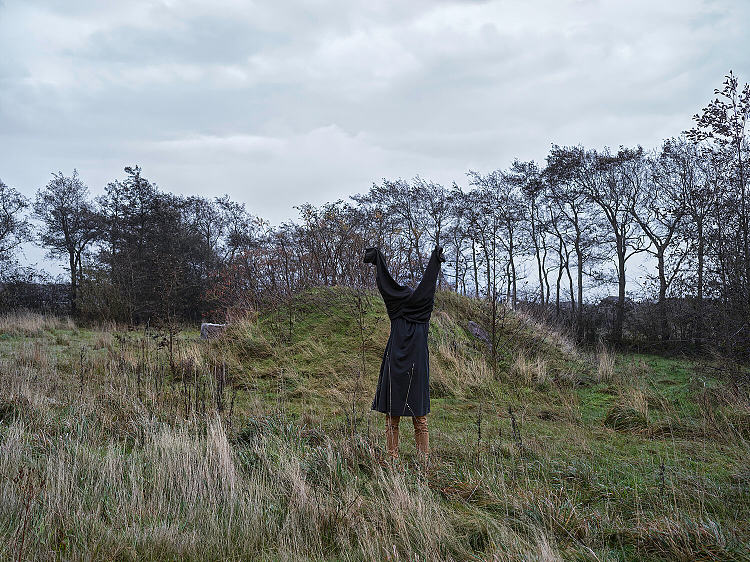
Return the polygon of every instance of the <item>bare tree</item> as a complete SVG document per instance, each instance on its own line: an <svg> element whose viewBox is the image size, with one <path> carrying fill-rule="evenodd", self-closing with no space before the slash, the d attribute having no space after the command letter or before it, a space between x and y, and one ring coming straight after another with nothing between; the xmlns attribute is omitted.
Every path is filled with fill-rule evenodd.
<svg viewBox="0 0 750 562"><path fill-rule="evenodd" d="M51 257L67 257L71 283L70 290L70 308L72 316L77 313L77 302L79 282L82 276L82 257L86 249L95 239L99 225L98 216L88 196L88 188L80 179L75 169L71 176L66 176L61 172L53 173L53 179L43 188L38 191L34 205L34 216L44 223L40 238L41 244L47 248Z"/></svg>
<svg viewBox="0 0 750 562"><path fill-rule="evenodd" d="M425 215L424 202L421 197L421 186L417 183L411 183L401 179L393 181L385 179L381 185L373 185L367 198L371 202L379 206L384 212L389 214L396 222L407 257L407 270L409 278L412 283L421 276L423 269L423 254L426 250L428 235L426 229L427 219ZM400 267L395 270L398 276Z"/></svg>
<svg viewBox="0 0 750 562"><path fill-rule="evenodd" d="M695 287L694 336L696 342L699 346L705 337L704 332L704 298L706 282L706 258L711 242L711 235L714 230L712 222L722 185L722 179L726 174L726 159L715 151L707 148L700 150L696 144L680 143L673 146L672 154L676 164L684 171L684 175L693 179L685 193L684 202L687 220L683 221L681 226L683 238L693 241L687 258L694 260L694 282L690 285Z"/></svg>
<svg viewBox="0 0 750 562"><path fill-rule="evenodd" d="M644 251L643 235L631 212L634 197L633 184L626 175L629 166L637 165L643 158L643 149L639 146L636 150L622 148L614 155L606 148L601 154L594 150L575 149L574 153L578 161L575 174L575 181L584 194L595 204L601 213L602 222L608 227L609 239L613 246L618 288L616 314L611 336L615 344L622 341L625 316L626 284L626 263L633 255Z"/></svg>
<svg viewBox="0 0 750 562"><path fill-rule="evenodd" d="M454 282L456 292L462 292L466 294L465 278L466 266L464 255L466 239L468 238L468 223L469 207L466 195L455 182L448 196L448 201L449 221L447 229L447 234L450 241L451 249L450 255L454 257Z"/></svg>
<svg viewBox="0 0 750 562"><path fill-rule="evenodd" d="M667 302L667 291L680 271L687 253L679 238L680 226L687 211L685 204L686 194L693 190L696 180L694 167L687 166L678 148L674 146L677 141L670 140L665 142L661 150L655 158L635 158L627 161L624 176L630 182L633 196L631 202L631 213L650 243L647 251L657 259L659 332L661 340L666 341L671 338Z"/></svg>
<svg viewBox="0 0 750 562"><path fill-rule="evenodd" d="M579 176L577 166L581 164L581 148L562 148L554 145L547 159L545 172L550 186L552 205L558 208L563 226L559 227L560 234L568 241L576 257L577 291L576 323L580 337L583 326L584 274L585 268L598 261L597 251L599 247L598 224L592 208L592 202L586 194Z"/></svg>
<svg viewBox="0 0 750 562"><path fill-rule="evenodd" d="M746 161L745 155L748 150L746 135L746 129L750 113L750 84L746 83L740 88L738 79L731 70L724 80L722 89L715 89L716 98L703 109L701 114L695 114L696 127L686 132L688 138L697 142L706 141L716 143L721 146L730 147L734 155L736 166L736 195L739 212L739 222L744 270L744 295L750 303L750 292L747 287L750 283L750 217L748 211L745 165Z"/></svg>
<svg viewBox="0 0 750 562"><path fill-rule="evenodd" d="M506 294L514 307L518 300L516 261L520 252L519 235L523 221L522 205L518 185L509 179L507 174L500 169L483 175L473 171L468 172L470 183L476 189L472 195L474 201L471 205L472 227L477 233L483 248L490 248L486 242L489 238L484 234L491 224L495 244L499 244L505 254L504 260L506 269ZM487 263L487 287L491 286L491 264ZM493 202L487 215L486 201ZM490 251L486 250L485 261L489 260Z"/></svg>
<svg viewBox="0 0 750 562"><path fill-rule="evenodd" d="M546 217L544 211L545 186L539 168L534 161L524 162L515 159L506 176L508 182L517 187L522 196L527 219L524 223L528 235L528 239L534 251L534 257L536 261L540 296L540 305L545 306L549 301L549 286L546 267L547 247L546 237L547 233Z"/></svg>
<svg viewBox="0 0 750 562"><path fill-rule="evenodd" d="M556 200L550 199L547 202L547 210L549 218L548 222L557 241L557 245L556 249L558 262L557 267L558 271L555 286L556 290L555 301L555 314L556 318L560 318L561 308L561 289L563 274L567 275L571 308L571 312L575 313L575 302L574 289L570 265L570 260L573 250L566 235L565 230L567 226L566 218L559 204Z"/></svg>
<svg viewBox="0 0 750 562"><path fill-rule="evenodd" d="M424 214L428 221L427 226L427 237L429 241L429 246L443 245L443 237L451 208L449 204L449 195L445 188L440 184L430 181L425 180L417 176L413 182L415 195L424 207ZM442 287L443 274L441 274L438 281L438 287Z"/></svg>
<svg viewBox="0 0 750 562"><path fill-rule="evenodd" d="M0 266L11 260L14 251L22 244L31 238L31 226L26 218L22 214L28 205L28 201L16 190L8 186L0 180Z"/></svg>

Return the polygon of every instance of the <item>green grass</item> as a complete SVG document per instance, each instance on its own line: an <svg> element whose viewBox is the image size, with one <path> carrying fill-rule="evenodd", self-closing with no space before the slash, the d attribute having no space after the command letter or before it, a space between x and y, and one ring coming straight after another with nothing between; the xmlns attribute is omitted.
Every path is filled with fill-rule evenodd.
<svg viewBox="0 0 750 562"><path fill-rule="evenodd" d="M468 333L468 320L483 321L486 312L479 301L439 292L430 330L432 407L430 416L431 468L427 474L418 468L409 420L402 422L402 462L394 469L384 461L383 415L368 411L390 325L378 295L367 293L361 319L357 292L341 289L318 289L299 295L287 306L234 323L220 339L201 343L194 328L179 333L171 363L163 333L86 328L36 319L19 329L22 319L0 323L0 453L0 539L0 557L18 557L20 531L26 521L25 557L47 558L52 551L65 558L124 559L224 558L275 559L444 559L741 560L750 556L750 471L747 464L750 412L747 390L719 378L705 361L632 354L615 356L613 371L602 373L593 354L575 350L561 335L510 311L502 317L497 368L487 364L487 347ZM223 412L217 412L216 374L226 368L228 379ZM37 492L32 478L43 475L47 480ZM521 438L513 434L510 406Z"/></svg>

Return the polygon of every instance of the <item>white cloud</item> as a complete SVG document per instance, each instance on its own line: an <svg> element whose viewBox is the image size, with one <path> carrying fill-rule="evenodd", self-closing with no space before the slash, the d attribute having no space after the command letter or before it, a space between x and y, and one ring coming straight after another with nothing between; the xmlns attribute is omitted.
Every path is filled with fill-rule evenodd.
<svg viewBox="0 0 750 562"><path fill-rule="evenodd" d="M246 201L250 210L278 221L294 216L293 204L346 197L385 177L421 175L445 183L464 182L467 168L484 170L508 165L513 157L543 159L551 143L599 145L653 144L684 129L731 67L743 80L750 81L749 37L750 4L730 0L485 2L419 0L328 2L165 1L143 0L116 3L74 0L47 3L10 0L0 7L0 178L29 195L48 180L50 171L78 169L95 193L121 174L123 166L138 163L162 188L182 193L223 194Z"/></svg>

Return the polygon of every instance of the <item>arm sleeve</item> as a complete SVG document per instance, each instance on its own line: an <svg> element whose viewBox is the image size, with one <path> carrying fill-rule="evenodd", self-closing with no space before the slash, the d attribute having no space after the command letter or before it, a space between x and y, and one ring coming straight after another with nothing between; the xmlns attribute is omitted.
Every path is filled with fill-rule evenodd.
<svg viewBox="0 0 750 562"><path fill-rule="evenodd" d="M396 282L391 275L386 265L385 258L378 248L367 248L364 257L364 263L370 263L376 265L376 280L378 288L390 314L395 313L403 299L411 295L411 289Z"/></svg>
<svg viewBox="0 0 750 562"><path fill-rule="evenodd" d="M441 246L436 246L431 255L423 277L419 285L414 292L413 301L415 305L423 303L431 303L435 293L437 280L441 267L441 263L445 261Z"/></svg>

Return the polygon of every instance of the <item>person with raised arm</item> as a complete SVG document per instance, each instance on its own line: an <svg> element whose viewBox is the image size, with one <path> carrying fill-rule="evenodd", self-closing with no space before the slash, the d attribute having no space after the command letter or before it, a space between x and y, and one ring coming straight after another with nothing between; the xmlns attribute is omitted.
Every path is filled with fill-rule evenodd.
<svg viewBox="0 0 750 562"><path fill-rule="evenodd" d="M422 279L415 289L397 283L388 271L383 254L378 248L366 248L364 262L376 265L376 283L385 304L391 323L390 336L384 353L377 387L372 406L373 410L386 414L386 439L388 455L394 460L398 458L399 433L399 421L402 416L411 416L415 430L415 439L418 453L426 466L429 454L429 437L426 417L430 410L428 330L441 263L445 261L441 246L436 246L431 255Z"/></svg>

